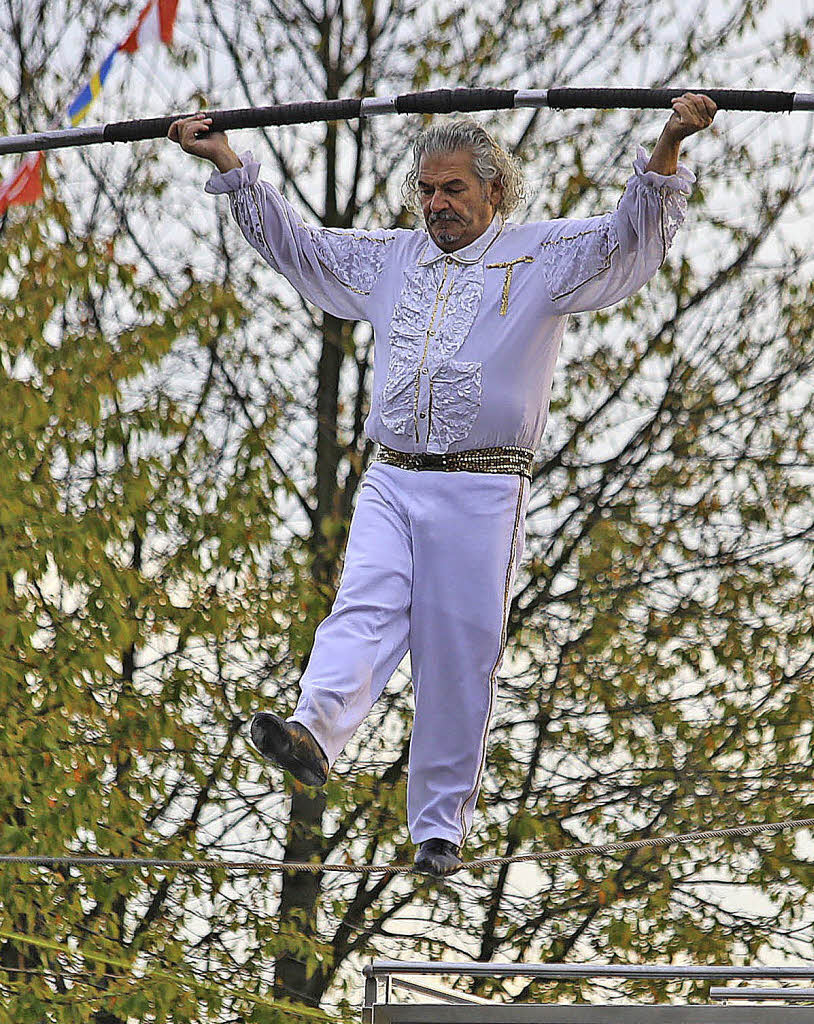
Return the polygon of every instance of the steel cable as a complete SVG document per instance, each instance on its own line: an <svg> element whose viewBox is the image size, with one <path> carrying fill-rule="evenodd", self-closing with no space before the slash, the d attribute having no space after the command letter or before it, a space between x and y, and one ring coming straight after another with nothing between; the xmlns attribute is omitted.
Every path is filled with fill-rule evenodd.
<svg viewBox="0 0 814 1024"><path fill-rule="evenodd" d="M46 856L19 854L1 854L0 864L37 866L55 869L76 867L158 868L194 872L216 869L257 873L283 872L367 874L406 874L415 872L413 865L397 864L353 864L264 860L176 859L80 855ZM756 824L592 845L587 845L500 857L480 858L465 862L451 874L461 871L520 863L541 863L680 845L689 845L721 839L776 833L814 827L814 818Z"/></svg>

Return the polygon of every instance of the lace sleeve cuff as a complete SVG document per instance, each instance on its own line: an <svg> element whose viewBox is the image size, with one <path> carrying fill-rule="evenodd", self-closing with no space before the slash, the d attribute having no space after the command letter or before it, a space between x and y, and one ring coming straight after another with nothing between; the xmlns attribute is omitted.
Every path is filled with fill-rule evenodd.
<svg viewBox="0 0 814 1024"><path fill-rule="evenodd" d="M654 171L645 171L649 158L646 150L640 146L637 151L637 156L633 164L634 173L628 184L646 186L659 190L664 189L690 195L692 184L696 181L696 177L686 165L679 163L676 174L664 175Z"/></svg>
<svg viewBox="0 0 814 1024"><path fill-rule="evenodd" d="M216 195L233 192L239 189L252 185L257 181L260 165L254 158L250 150L238 155L243 165L223 173L215 171L205 185L205 192Z"/></svg>

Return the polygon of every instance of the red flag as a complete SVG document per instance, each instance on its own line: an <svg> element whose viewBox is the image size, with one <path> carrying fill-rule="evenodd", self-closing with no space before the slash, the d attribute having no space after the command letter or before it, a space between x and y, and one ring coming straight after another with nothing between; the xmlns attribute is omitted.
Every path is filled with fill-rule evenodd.
<svg viewBox="0 0 814 1024"><path fill-rule="evenodd" d="M44 160L44 153L40 152L26 156L15 174L0 183L0 215L6 212L9 206L31 203L39 199L43 193L41 174Z"/></svg>
<svg viewBox="0 0 814 1024"><path fill-rule="evenodd" d="M140 13L136 24L132 31L120 45L119 49L126 52L133 53L148 42L159 41L168 45L172 43L173 31L178 0L151 0Z"/></svg>

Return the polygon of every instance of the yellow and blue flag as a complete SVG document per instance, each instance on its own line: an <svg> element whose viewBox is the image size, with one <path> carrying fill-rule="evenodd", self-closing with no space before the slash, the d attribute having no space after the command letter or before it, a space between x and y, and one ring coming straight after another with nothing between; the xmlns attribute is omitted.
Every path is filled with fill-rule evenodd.
<svg viewBox="0 0 814 1024"><path fill-rule="evenodd" d="M73 127L83 120L93 102L99 94L112 66L115 57L118 52L135 53L143 44L156 41L171 45L178 0L150 0L142 10L134 27L127 37L112 50L96 73L68 107L68 113Z"/></svg>
<svg viewBox="0 0 814 1024"><path fill-rule="evenodd" d="M118 44L110 53L100 68L68 107L68 113L73 127L82 121L91 105L100 92L103 84L110 71L116 54L120 48Z"/></svg>

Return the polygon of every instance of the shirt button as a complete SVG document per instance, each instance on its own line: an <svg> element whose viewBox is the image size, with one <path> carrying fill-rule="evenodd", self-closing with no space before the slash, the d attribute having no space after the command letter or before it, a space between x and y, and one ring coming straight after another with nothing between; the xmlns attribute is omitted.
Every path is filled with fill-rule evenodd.
<svg viewBox="0 0 814 1024"><path fill-rule="evenodd" d="M424 419L426 418L426 414L425 412L421 412L419 418Z"/></svg>
<svg viewBox="0 0 814 1024"><path fill-rule="evenodd" d="M428 371L427 368L422 368L421 373L425 375L429 372Z"/></svg>

